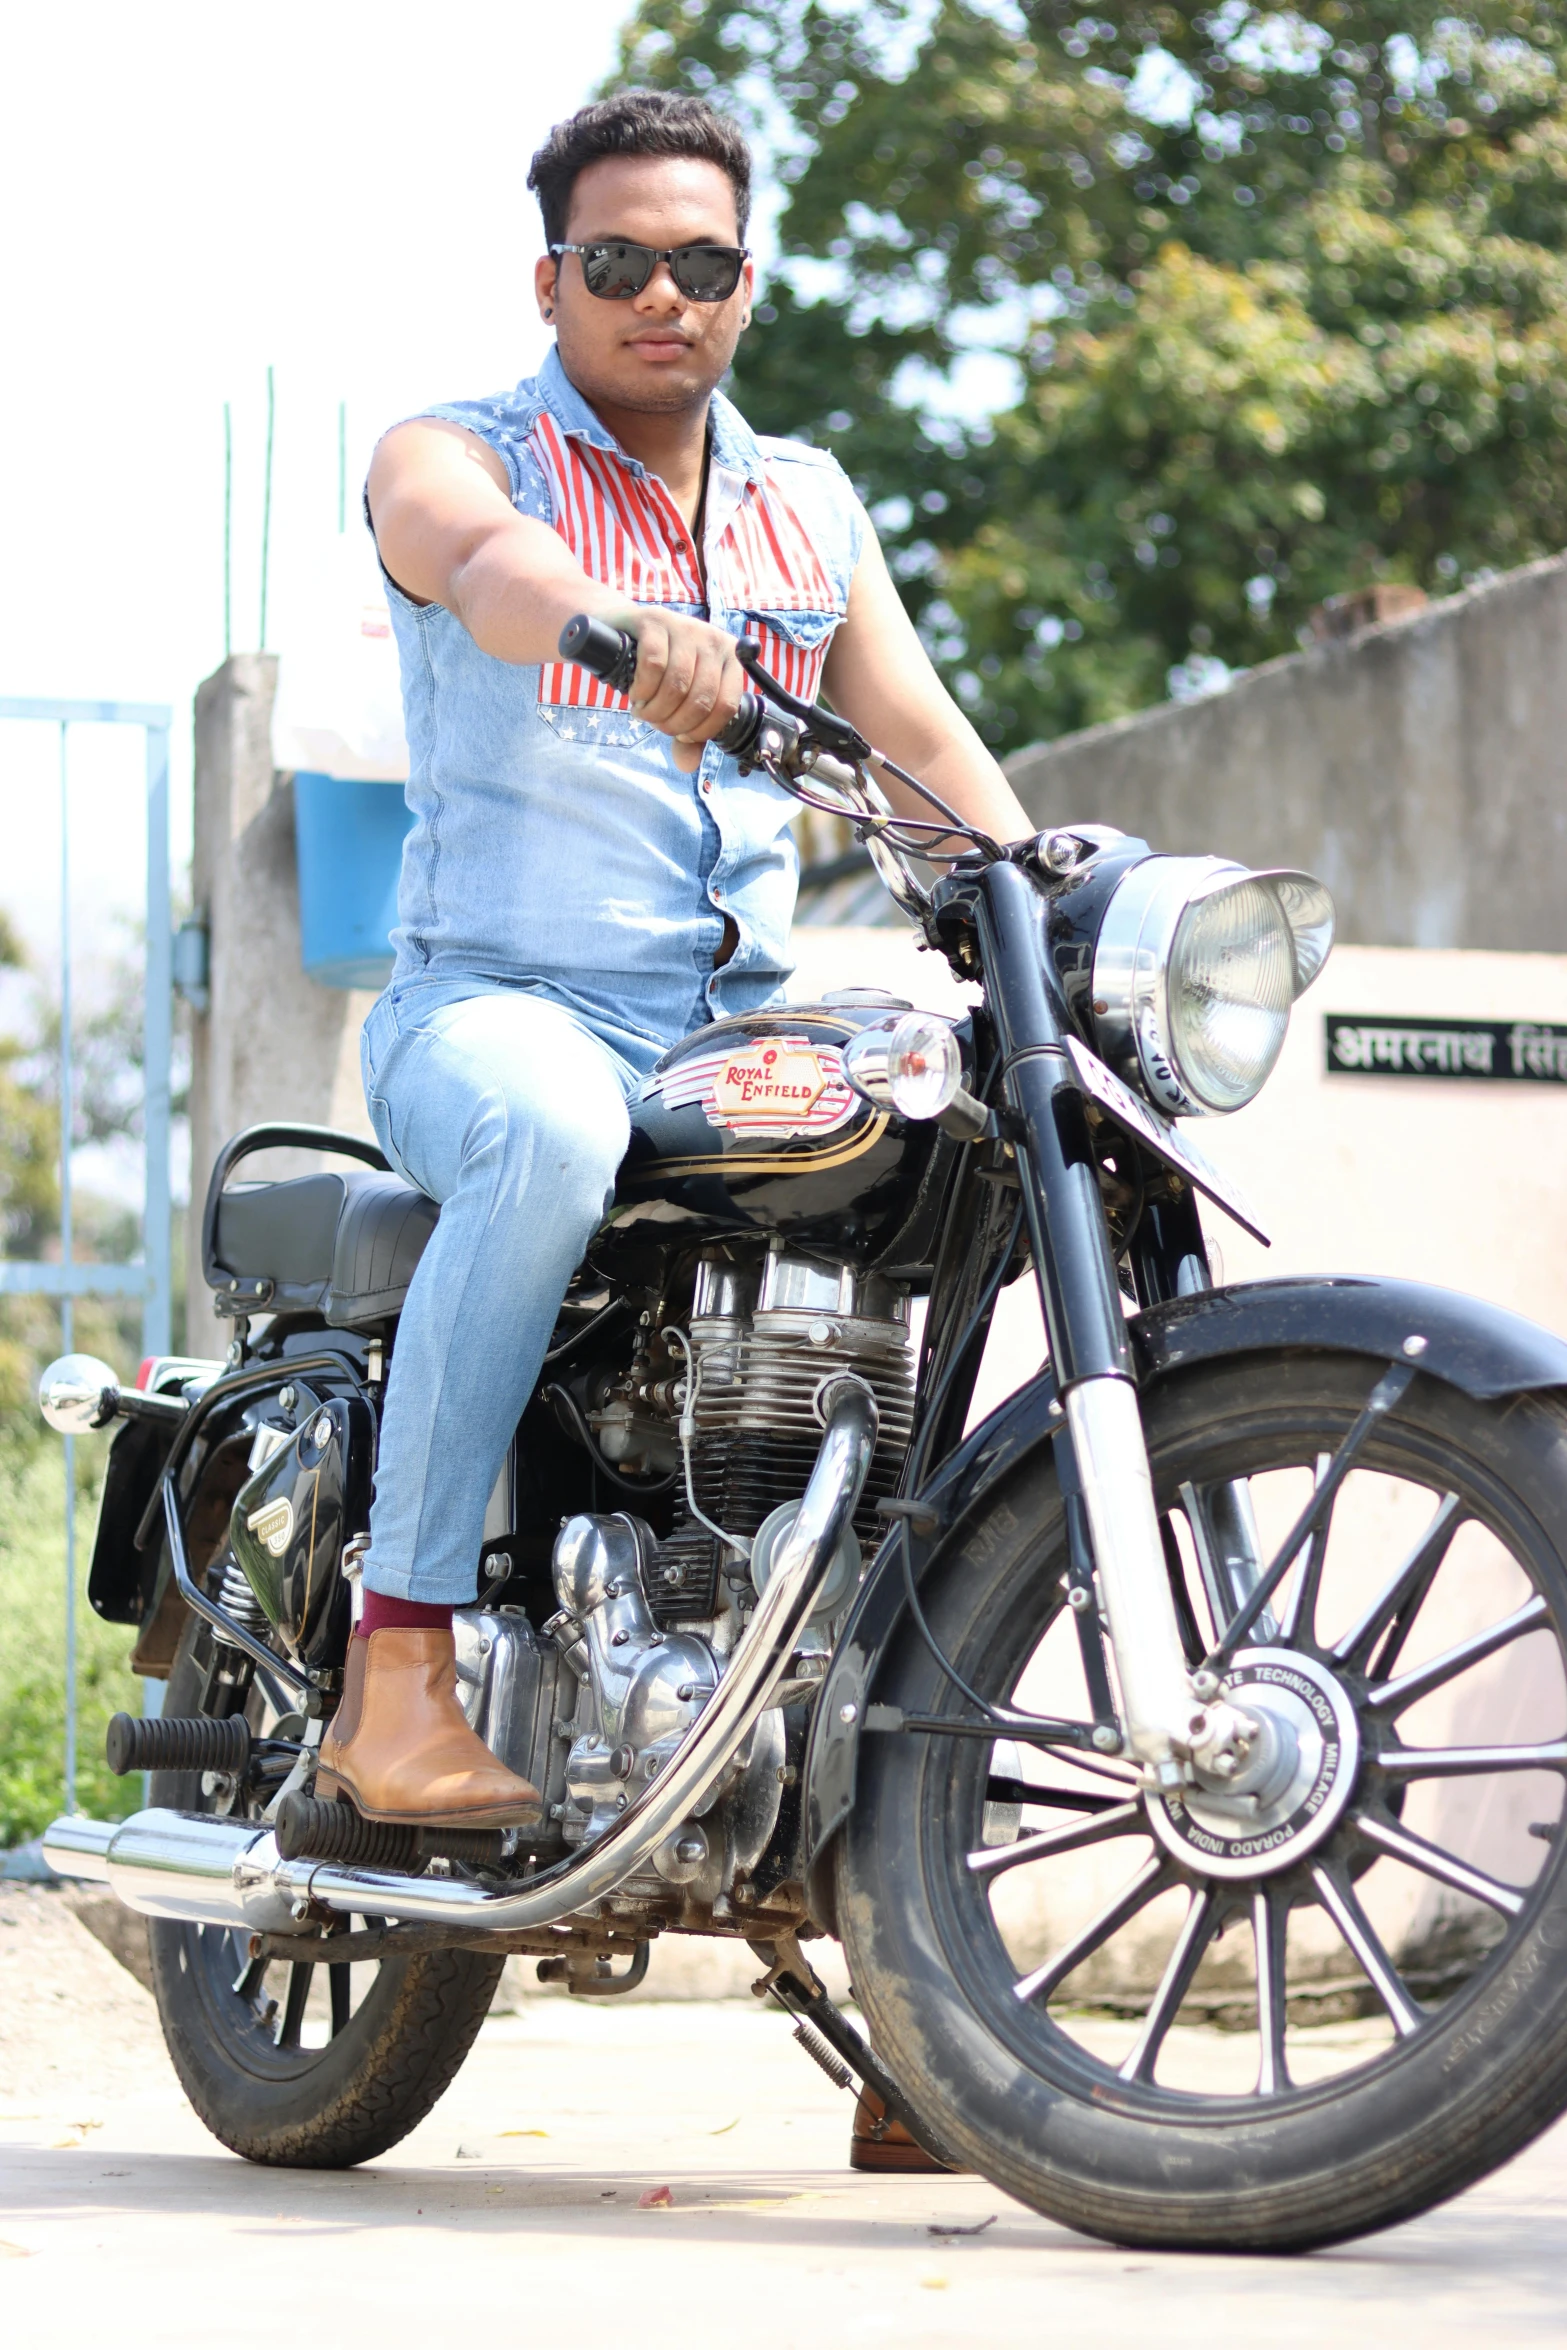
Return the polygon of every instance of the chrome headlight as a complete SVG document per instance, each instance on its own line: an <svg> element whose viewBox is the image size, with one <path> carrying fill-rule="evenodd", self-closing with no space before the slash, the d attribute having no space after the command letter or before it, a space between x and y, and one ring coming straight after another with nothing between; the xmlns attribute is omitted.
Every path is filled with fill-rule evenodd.
<svg viewBox="0 0 1567 2350"><path fill-rule="evenodd" d="M1292 1003L1320 971L1333 941L1334 909L1327 889L1308 874L1255 871L1214 858L1152 857L1131 868L1111 894L1094 946L1092 991L1096 1040L1106 1061L1170 1116L1230 1112L1250 1102L1270 1073L1282 1048Z"/></svg>

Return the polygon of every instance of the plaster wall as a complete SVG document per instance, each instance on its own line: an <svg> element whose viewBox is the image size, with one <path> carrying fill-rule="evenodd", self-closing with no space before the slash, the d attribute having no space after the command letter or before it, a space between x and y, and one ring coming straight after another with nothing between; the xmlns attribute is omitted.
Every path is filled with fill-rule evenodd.
<svg viewBox="0 0 1567 2350"><path fill-rule="evenodd" d="M1084 820L1112 824L1166 852L1223 854L1257 866L1303 866L1333 889L1344 943L1439 948L1567 951L1567 558L1547 559L1430 606L1418 615L1261 666L1210 699L1166 706L1017 754L1008 769L1026 807L1040 825Z"/></svg>

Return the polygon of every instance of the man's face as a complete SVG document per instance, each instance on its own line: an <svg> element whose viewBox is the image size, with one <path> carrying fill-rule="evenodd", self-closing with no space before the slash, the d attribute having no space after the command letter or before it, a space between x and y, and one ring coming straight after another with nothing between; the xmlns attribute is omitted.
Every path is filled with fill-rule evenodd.
<svg viewBox="0 0 1567 2350"><path fill-rule="evenodd" d="M722 303L695 303L680 292L666 263L659 263L641 293L626 300L604 300L587 292L579 255L567 254L538 263L535 283L542 312L553 310L562 363L572 383L594 407L650 414L673 413L704 404L730 364L751 307L752 269L748 261L734 295ZM740 244L733 185L721 167L699 158L606 157L586 168L575 182L565 241L585 244L599 239L640 243L661 251L688 243Z"/></svg>

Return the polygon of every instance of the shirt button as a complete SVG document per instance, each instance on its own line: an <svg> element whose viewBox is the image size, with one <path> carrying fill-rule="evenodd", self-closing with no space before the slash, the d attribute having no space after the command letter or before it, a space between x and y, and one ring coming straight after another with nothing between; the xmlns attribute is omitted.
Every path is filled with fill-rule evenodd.
<svg viewBox="0 0 1567 2350"><path fill-rule="evenodd" d="M711 892L712 897L715 902L721 902L724 894L722 888L714 887Z"/></svg>
<svg viewBox="0 0 1567 2350"><path fill-rule="evenodd" d="M712 783L710 778L703 778L701 782L700 788L703 794L710 794L712 789Z"/></svg>

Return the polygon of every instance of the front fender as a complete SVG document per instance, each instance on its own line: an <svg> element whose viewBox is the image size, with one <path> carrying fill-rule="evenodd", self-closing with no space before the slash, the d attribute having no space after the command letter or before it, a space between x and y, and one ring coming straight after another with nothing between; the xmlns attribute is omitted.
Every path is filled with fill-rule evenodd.
<svg viewBox="0 0 1567 2350"><path fill-rule="evenodd" d="M1422 1370L1480 1399L1567 1386L1567 1342L1506 1309L1428 1284L1360 1277L1313 1277L1235 1285L1168 1302L1136 1316L1128 1323L1138 1384L1144 1387L1206 1361L1286 1348L1358 1353L1380 1362L1417 1359ZM1048 1366L1004 1401L941 1466L921 1495L939 1521L927 1537L900 1525L881 1546L856 1596L815 1710L806 1762L805 1821L812 1872L853 1805L859 1738L878 1669L905 1610L902 1545L907 1541L916 1580L972 1536L994 1490L1027 1457L1050 1439L1062 1420Z"/></svg>

